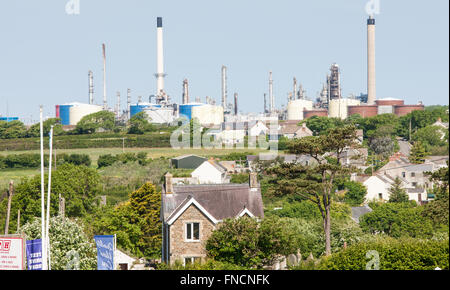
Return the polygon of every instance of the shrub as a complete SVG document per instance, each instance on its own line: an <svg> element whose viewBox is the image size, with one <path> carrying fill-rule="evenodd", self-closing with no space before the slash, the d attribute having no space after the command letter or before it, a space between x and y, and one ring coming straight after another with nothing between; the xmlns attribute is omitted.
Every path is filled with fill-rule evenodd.
<svg viewBox="0 0 450 290"><path fill-rule="evenodd" d="M364 242L353 245L348 248L323 259L318 268L330 270L363 270L367 267L373 267L371 260L375 256L370 256L370 251L376 251L379 256L379 270L432 270L438 267L442 269L449 269L449 239L440 241L431 240L407 239L402 239L384 238L369 242Z"/></svg>
<svg viewBox="0 0 450 290"><path fill-rule="evenodd" d="M116 162L118 161L118 159L117 157L110 154L105 154L107 155L100 155L97 162L99 168L110 166Z"/></svg>

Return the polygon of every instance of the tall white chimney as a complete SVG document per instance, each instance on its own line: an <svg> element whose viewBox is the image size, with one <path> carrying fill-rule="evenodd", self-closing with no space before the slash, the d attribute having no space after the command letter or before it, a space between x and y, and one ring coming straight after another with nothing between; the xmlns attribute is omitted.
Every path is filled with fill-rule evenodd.
<svg viewBox="0 0 450 290"><path fill-rule="evenodd" d="M93 95L94 91L93 86L93 72L91 71L88 72L89 82L89 104L93 104L94 103L94 99Z"/></svg>
<svg viewBox="0 0 450 290"><path fill-rule="evenodd" d="M103 109L106 110L107 110L107 103L106 86L106 49L105 44L102 44L103 58Z"/></svg>
<svg viewBox="0 0 450 290"><path fill-rule="evenodd" d="M227 109L227 67L223 65L222 68L222 106L225 112Z"/></svg>
<svg viewBox="0 0 450 290"><path fill-rule="evenodd" d="M376 83L375 60L375 19L370 15L367 24L367 64L368 68L367 77L367 84L368 88L367 89L368 97L367 104L374 104L376 99Z"/></svg>
<svg viewBox="0 0 450 290"><path fill-rule="evenodd" d="M273 86L272 71L270 71L269 74L269 95L270 109L269 107L270 113L272 113L274 112L274 101L273 90Z"/></svg>
<svg viewBox="0 0 450 290"><path fill-rule="evenodd" d="M293 98L294 100L297 99L297 80L294 76L293 81Z"/></svg>
<svg viewBox="0 0 450 290"><path fill-rule="evenodd" d="M184 79L183 84L183 94L182 103L185 104L189 103L189 99L188 84L188 80L186 79Z"/></svg>
<svg viewBox="0 0 450 290"><path fill-rule="evenodd" d="M162 17L157 17L157 73L155 74L157 81L157 90L156 95L158 96L162 96L164 91L164 77L166 76L164 72L164 68L163 47L163 34Z"/></svg>
<svg viewBox="0 0 450 290"><path fill-rule="evenodd" d="M131 117L131 89L127 89L127 111L128 119L132 118Z"/></svg>

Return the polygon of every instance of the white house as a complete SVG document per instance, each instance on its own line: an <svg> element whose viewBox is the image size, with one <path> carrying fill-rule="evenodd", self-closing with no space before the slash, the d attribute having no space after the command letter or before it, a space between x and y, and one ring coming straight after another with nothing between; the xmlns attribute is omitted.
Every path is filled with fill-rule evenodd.
<svg viewBox="0 0 450 290"><path fill-rule="evenodd" d="M367 194L365 199L365 203L376 200L381 201L388 201L390 197L389 190L394 182L394 178L386 175L377 174L369 177L362 183L367 189ZM405 188L409 187L407 182L404 180L402 180L402 187Z"/></svg>
<svg viewBox="0 0 450 290"><path fill-rule="evenodd" d="M261 121L257 121L248 124L248 136L254 136L256 137L262 135L267 135L268 131L269 133L269 128Z"/></svg>
<svg viewBox="0 0 450 290"><path fill-rule="evenodd" d="M196 178L200 184L214 184L229 183L229 181L226 168L217 163L213 160L209 160L204 162L191 173L192 178Z"/></svg>
<svg viewBox="0 0 450 290"><path fill-rule="evenodd" d="M144 265L142 260L133 257L118 249L115 249L114 254L114 262L116 266L117 269L122 270L126 270L143 269Z"/></svg>

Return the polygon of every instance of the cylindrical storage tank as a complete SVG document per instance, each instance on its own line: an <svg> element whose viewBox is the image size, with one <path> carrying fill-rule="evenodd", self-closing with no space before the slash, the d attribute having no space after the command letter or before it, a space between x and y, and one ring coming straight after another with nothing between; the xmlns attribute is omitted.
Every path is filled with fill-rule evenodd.
<svg viewBox="0 0 450 290"><path fill-rule="evenodd" d="M325 109L316 109L312 110L305 110L303 115L305 120L306 119L307 119L314 116L323 117L327 117L328 115L328 111Z"/></svg>
<svg viewBox="0 0 450 290"><path fill-rule="evenodd" d="M400 117L408 114L412 112L413 111L422 111L424 110L424 106L423 104L419 104L417 105L411 105L395 106L394 109L394 114Z"/></svg>
<svg viewBox="0 0 450 290"><path fill-rule="evenodd" d="M74 105L70 104L59 105L59 113L61 120L61 124L64 125L70 125L70 108Z"/></svg>
<svg viewBox="0 0 450 290"><path fill-rule="evenodd" d="M348 106L348 116L358 114L362 117L364 118L376 116L378 113L378 106L376 105L361 105L357 106Z"/></svg>
<svg viewBox="0 0 450 290"><path fill-rule="evenodd" d="M359 105L361 101L354 99L333 99L335 100L330 100L329 106L329 110L328 112L330 117L345 119L348 117L348 106L352 106Z"/></svg>
<svg viewBox="0 0 450 290"><path fill-rule="evenodd" d="M149 122L151 123L158 124L165 124L170 123L174 121L174 110L171 108L164 108L150 107L143 110L149 118Z"/></svg>
<svg viewBox="0 0 450 290"><path fill-rule="evenodd" d="M393 114L394 112L394 106L388 105L379 105L377 111L378 115L385 114Z"/></svg>
<svg viewBox="0 0 450 290"><path fill-rule="evenodd" d="M145 103L141 102L142 103L138 103L131 105L130 106L130 117L132 117L140 112L141 112L145 109L152 107L156 107L160 108L162 106L158 104L149 103Z"/></svg>
<svg viewBox="0 0 450 290"><path fill-rule="evenodd" d="M203 125L220 125L224 120L224 112L223 107L206 104L207 105L200 106L196 106L192 107L191 114L191 118L197 118L200 124Z"/></svg>
<svg viewBox="0 0 450 290"><path fill-rule="evenodd" d="M70 125L77 125L77 124L84 116L104 110L102 106L86 104L77 104L70 107Z"/></svg>
<svg viewBox="0 0 450 290"><path fill-rule="evenodd" d="M287 112L287 119L290 120L303 120L304 116L304 113L303 115L304 110L312 110L313 106L313 102L309 100L299 99L291 101L288 103Z"/></svg>
<svg viewBox="0 0 450 290"><path fill-rule="evenodd" d="M382 98L384 99L379 99L375 101L376 105L381 106L395 106L404 105L404 101L400 99L388 98Z"/></svg>
<svg viewBox="0 0 450 290"><path fill-rule="evenodd" d="M179 106L179 116L181 117L185 116L188 120L191 120L192 116L192 108L195 107L199 106L203 106L206 104L198 103L189 103L187 104L183 104Z"/></svg>

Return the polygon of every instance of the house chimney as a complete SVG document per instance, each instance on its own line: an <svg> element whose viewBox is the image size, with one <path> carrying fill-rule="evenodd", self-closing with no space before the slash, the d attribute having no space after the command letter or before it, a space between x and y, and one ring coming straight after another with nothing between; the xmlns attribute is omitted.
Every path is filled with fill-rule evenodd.
<svg viewBox="0 0 450 290"><path fill-rule="evenodd" d="M173 192L173 184L172 179L173 175L169 172L168 171L165 175L165 190L166 194L172 194Z"/></svg>
<svg viewBox="0 0 450 290"><path fill-rule="evenodd" d="M249 177L249 185L251 189L256 188L260 187L259 186L257 179L257 173L255 172L250 172Z"/></svg>

